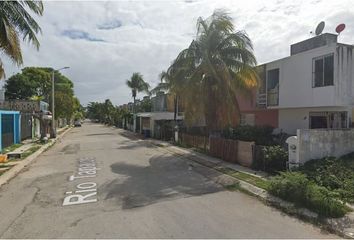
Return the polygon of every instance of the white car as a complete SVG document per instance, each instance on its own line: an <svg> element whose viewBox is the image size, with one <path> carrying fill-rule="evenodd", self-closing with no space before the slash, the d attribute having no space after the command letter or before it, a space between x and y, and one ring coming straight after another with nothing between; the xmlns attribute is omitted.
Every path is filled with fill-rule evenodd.
<svg viewBox="0 0 354 240"><path fill-rule="evenodd" d="M80 120L76 120L74 123L74 126L77 127L81 127L81 121Z"/></svg>

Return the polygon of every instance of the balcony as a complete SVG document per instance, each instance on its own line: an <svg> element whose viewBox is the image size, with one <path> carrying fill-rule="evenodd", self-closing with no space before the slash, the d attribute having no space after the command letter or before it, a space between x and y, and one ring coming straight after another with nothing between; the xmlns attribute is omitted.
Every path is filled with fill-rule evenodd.
<svg viewBox="0 0 354 240"><path fill-rule="evenodd" d="M266 93L258 93L256 99L256 104L258 108L266 108L267 104L267 98Z"/></svg>

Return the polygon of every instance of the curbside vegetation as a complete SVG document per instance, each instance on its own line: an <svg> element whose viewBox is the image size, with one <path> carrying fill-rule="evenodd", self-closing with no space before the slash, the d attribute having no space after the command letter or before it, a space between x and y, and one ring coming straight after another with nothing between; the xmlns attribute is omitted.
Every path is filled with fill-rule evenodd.
<svg viewBox="0 0 354 240"><path fill-rule="evenodd" d="M334 193L330 191L326 188L318 185L314 182L309 180L303 173L295 172L284 172L279 175L272 178L269 183L268 188L268 192L275 196L279 197L284 200L294 203L296 207L302 207L307 208L319 214L320 217L326 217L337 218L342 217L351 210L344 203L340 201Z"/></svg>

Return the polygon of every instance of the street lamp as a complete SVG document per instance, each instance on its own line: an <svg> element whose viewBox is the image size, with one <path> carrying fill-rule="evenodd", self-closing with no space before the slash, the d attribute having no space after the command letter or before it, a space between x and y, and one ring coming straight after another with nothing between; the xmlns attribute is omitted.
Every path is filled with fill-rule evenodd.
<svg viewBox="0 0 354 240"><path fill-rule="evenodd" d="M52 130L51 132L52 136L50 137L55 138L56 138L56 134L55 119L55 108L54 91L54 83L55 83L54 79L54 75L55 71L58 71L70 68L68 67L64 67L62 68L54 70L53 68L52 75Z"/></svg>

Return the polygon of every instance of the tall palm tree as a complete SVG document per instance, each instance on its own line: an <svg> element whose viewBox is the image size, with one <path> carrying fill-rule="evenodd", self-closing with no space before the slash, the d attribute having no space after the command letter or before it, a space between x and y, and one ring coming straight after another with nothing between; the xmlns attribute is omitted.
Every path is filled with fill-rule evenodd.
<svg viewBox="0 0 354 240"><path fill-rule="evenodd" d="M176 124L177 119L177 115L179 110L178 107L179 106L178 99L179 99L177 94L173 91L174 83L173 75L170 72L166 71L162 71L159 76L160 78L160 82L155 88L150 91L151 94L156 94L161 91L167 91L173 94L174 94L174 120Z"/></svg>
<svg viewBox="0 0 354 240"><path fill-rule="evenodd" d="M171 90L183 99L184 103L185 120L190 123L204 118L209 131L220 130L228 126L234 126L238 124L240 119L240 111L236 96L240 94L247 96L251 95L251 90L258 86L258 76L255 69L256 61L253 51L252 44L246 33L242 31L235 31L232 19L224 10L216 10L208 19L199 18L197 24L197 32L196 39L192 41L189 47L181 52L169 68L167 72L171 77Z"/></svg>
<svg viewBox="0 0 354 240"><path fill-rule="evenodd" d="M166 71L162 71L159 75L160 81L160 83L154 88L150 91L150 94L155 94L161 91L169 91L171 87L171 80L170 82L171 77Z"/></svg>
<svg viewBox="0 0 354 240"><path fill-rule="evenodd" d="M36 21L32 17L27 10L28 9L35 14L41 16L43 13L43 5L42 1L31 1L0 1L0 50L4 53L15 63L19 65L23 63L20 45L20 35L25 41L26 39L30 42L38 49L40 44L36 36L41 30L39 26ZM0 79L4 77L5 72L0 58Z"/></svg>
<svg viewBox="0 0 354 240"><path fill-rule="evenodd" d="M131 79L126 81L127 86L132 90L132 96L134 100L134 106L133 111L135 114L135 102L137 94L137 93L142 92L144 92L149 93L149 89L150 87L148 83L143 80L143 76L138 72L134 72L131 78Z"/></svg>

